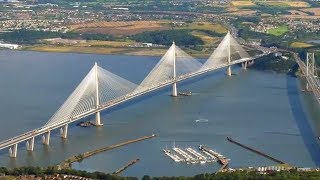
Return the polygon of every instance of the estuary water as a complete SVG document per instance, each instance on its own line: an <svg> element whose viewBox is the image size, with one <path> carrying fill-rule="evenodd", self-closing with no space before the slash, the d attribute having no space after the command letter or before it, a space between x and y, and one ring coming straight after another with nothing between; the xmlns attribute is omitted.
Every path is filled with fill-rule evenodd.
<svg viewBox="0 0 320 180"><path fill-rule="evenodd" d="M139 157L139 162L125 171L121 175L141 177L146 174L153 176L195 175L200 173L213 172L221 166L217 163L208 163L200 165L189 165L181 163L175 163L161 152L163 148L170 148L174 145L183 148L192 147L197 148L201 143L231 159L229 167L267 166L275 163L235 145L226 140L227 136L260 150L292 165L304 167L320 167L320 156L319 143L317 137L320 133L320 120L319 106L310 94L301 92L300 81L296 78L280 74L250 70L245 71L236 66L233 67L235 75L229 78L224 74L225 69L220 70L188 80L178 84L178 90L183 91L192 91L193 95L173 98L169 96L171 88L167 88L144 96L103 112L102 119L104 126L99 128L94 127L84 128L71 125L67 139L63 140L59 137L58 130L54 131L51 139L50 146L43 146L40 142L40 137L36 137L35 151L27 152L24 142L19 145L18 155L16 159L9 158L7 149L0 151L0 166L12 167L29 165L38 166L54 165L66 158L86 151L155 133L158 137L102 153L74 164L73 168L91 171L102 171L110 174L130 161ZM20 51L0 51L0 141L44 125L93 66L95 61L102 67L137 84L143 79L158 61L160 57L58 53L51 53Z"/></svg>

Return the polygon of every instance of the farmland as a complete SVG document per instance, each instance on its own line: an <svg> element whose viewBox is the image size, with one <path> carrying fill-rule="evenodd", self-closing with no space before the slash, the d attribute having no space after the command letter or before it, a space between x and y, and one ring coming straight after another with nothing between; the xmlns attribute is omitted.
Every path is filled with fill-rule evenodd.
<svg viewBox="0 0 320 180"><path fill-rule="evenodd" d="M293 42L293 44L292 42L290 46L294 48L304 48L311 47L314 45L302 42Z"/></svg>
<svg viewBox="0 0 320 180"><path fill-rule="evenodd" d="M269 34L276 36L280 36L287 32L288 31L288 27L284 25L283 26L279 26L279 27L272 29L270 29L266 32Z"/></svg>
<svg viewBox="0 0 320 180"><path fill-rule="evenodd" d="M97 22L82 24L78 24L72 25L70 26L71 30L72 31L80 33L98 33L102 34L121 35L132 35L140 33L145 31L166 30L170 29L171 28L167 24L160 21L116 21L112 22L102 21L101 22Z"/></svg>
<svg viewBox="0 0 320 180"><path fill-rule="evenodd" d="M260 3L268 5L272 6L285 7L310 7L310 4L304 1L265 1Z"/></svg>
<svg viewBox="0 0 320 180"><path fill-rule="evenodd" d="M251 1L244 1L240 0L242 1L232 1L231 4L232 6L241 7L255 6L255 3Z"/></svg>

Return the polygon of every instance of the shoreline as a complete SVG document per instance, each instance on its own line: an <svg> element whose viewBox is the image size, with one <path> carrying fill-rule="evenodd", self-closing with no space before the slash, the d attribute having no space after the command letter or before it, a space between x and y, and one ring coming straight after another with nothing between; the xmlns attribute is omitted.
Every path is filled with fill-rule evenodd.
<svg viewBox="0 0 320 180"><path fill-rule="evenodd" d="M57 165L56 166L59 170L62 169L69 169L71 168L73 163L78 162L80 162L85 159L100 153L117 148L134 143L136 143L145 140L155 138L156 136L157 135L153 134L152 135L140 137L140 138L133 139L122 142L117 144L111 145L96 149L92 150L76 155L70 157L64 160Z"/></svg>
<svg viewBox="0 0 320 180"><path fill-rule="evenodd" d="M131 47L90 47L68 46L40 46L36 45L34 46L27 46L17 50L20 51L31 51L38 52L59 53L67 53L88 54L110 55L116 55L137 56L148 56L161 57L165 54L169 47L167 48L151 48L141 47L137 48ZM213 51L209 53L207 53L199 51L195 51L188 49L184 51L189 55L195 58L209 58L209 57Z"/></svg>

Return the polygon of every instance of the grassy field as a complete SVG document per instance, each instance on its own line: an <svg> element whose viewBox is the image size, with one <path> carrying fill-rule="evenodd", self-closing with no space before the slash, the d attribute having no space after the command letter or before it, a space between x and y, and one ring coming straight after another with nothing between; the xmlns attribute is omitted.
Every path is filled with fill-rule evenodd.
<svg viewBox="0 0 320 180"><path fill-rule="evenodd" d="M138 34L145 31L168 30L172 28L170 21L131 21L111 22L107 22L103 21L101 22L96 22L84 24L76 24L70 26L71 30L72 31L80 33L96 33L109 34L118 36L122 36ZM174 29L181 29L204 30L209 30L214 31L218 33L226 33L227 29L223 25L215 23L202 22L192 23L186 23L183 25L174 27Z"/></svg>
<svg viewBox="0 0 320 180"><path fill-rule="evenodd" d="M246 7L255 6L255 3L251 1L246 1L240 0L242 1L233 1L230 3L232 6L241 7Z"/></svg>
<svg viewBox="0 0 320 180"><path fill-rule="evenodd" d="M164 30L170 29L171 28L167 24L162 21L117 21L109 22L105 21L101 21L99 22L95 22L83 24L79 24L71 25L70 27L71 31L82 33L98 33L116 35L132 35L140 33L145 31Z"/></svg>
<svg viewBox="0 0 320 180"><path fill-rule="evenodd" d="M99 54L119 54L128 55L149 56L163 56L168 49L166 48L147 48L125 47L121 47L117 48L113 47L106 47L108 48L102 47L86 47L72 46L74 47L66 46L60 46L40 45L37 45L33 46L26 47L22 50L38 51L43 52L49 52L70 53L78 53ZM214 51L197 51L188 49L184 49L185 51L194 57L208 58L207 57Z"/></svg>
<svg viewBox="0 0 320 180"><path fill-rule="evenodd" d="M51 46L46 45L42 46L32 46L26 47L22 50L38 51L43 52L49 52L70 53L78 53L99 54L119 54L130 55L149 56L163 56L167 50L167 48L136 48L132 47L118 48L112 48L92 47L79 47L55 46ZM201 51L194 51L195 58L196 57L206 57L210 54L207 54Z"/></svg>
<svg viewBox="0 0 320 180"><path fill-rule="evenodd" d="M284 34L288 31L288 27L285 25L283 25L276 28L272 29L270 29L268 30L267 33L275 36L280 36Z"/></svg>
<svg viewBox="0 0 320 180"><path fill-rule="evenodd" d="M134 33L139 33L146 30L154 31L155 30L165 30L160 27L167 27L164 29L186 29L191 30L191 34L202 39L204 43L203 49L198 51L187 49L197 57L205 57L212 53L209 49L212 49L221 38L222 37L214 37L219 35L203 32L200 30L209 30L220 34L227 33L228 29L224 26L218 23L200 22L184 23L181 25L174 25L169 21L129 21L127 22L101 22L89 23L85 25L81 24L76 25L72 25L73 31L80 32L84 31L86 32L97 33L95 27L101 28L103 27L105 33L109 33L118 32L112 35L128 35ZM167 48L139 48L131 46L136 43L134 40L120 41L111 41L83 40L76 42L74 40L62 39L55 40L46 41L46 45L37 45L26 47L26 50L54 52L67 52L84 53L107 54L116 54L139 55L162 56L166 52ZM94 31L91 31L93 27ZM130 30L130 33L126 32Z"/></svg>
<svg viewBox="0 0 320 180"><path fill-rule="evenodd" d="M272 6L285 7L310 7L310 4L304 1L261 1L261 3Z"/></svg>
<svg viewBox="0 0 320 180"><path fill-rule="evenodd" d="M293 15L299 15L304 16L308 16L308 14L302 11L296 10L289 10L289 12Z"/></svg>
<svg viewBox="0 0 320 180"><path fill-rule="evenodd" d="M88 41L79 45L84 46L102 46L119 47L123 47L131 45L135 43L135 41L127 41L123 42L119 41L100 41L94 40L90 40Z"/></svg>
<svg viewBox="0 0 320 180"><path fill-rule="evenodd" d="M50 52L68 52L85 53L104 54L123 54L123 52L127 51L127 48L113 48L107 47L109 48L97 47L92 47L66 46L61 46L39 45L41 46L36 46L26 47L25 50L39 51Z"/></svg>
<svg viewBox="0 0 320 180"><path fill-rule="evenodd" d="M227 28L220 24L205 22L201 22L195 23L195 22L193 23L188 23L184 26L176 27L176 29L183 29L200 30L209 30L214 31L218 33L226 33L228 31Z"/></svg>
<svg viewBox="0 0 320 180"><path fill-rule="evenodd" d="M290 46L296 48L304 48L311 47L314 45L302 42L293 42L293 44L292 42Z"/></svg>
<svg viewBox="0 0 320 180"><path fill-rule="evenodd" d="M209 46L213 46L219 39L220 38L209 36L208 34L198 31L193 31L192 34L193 35L201 38L204 43L204 46L209 47Z"/></svg>
<svg viewBox="0 0 320 180"><path fill-rule="evenodd" d="M307 8L303 9L300 9L300 11L302 11L312 13L315 15L320 16L320 8Z"/></svg>

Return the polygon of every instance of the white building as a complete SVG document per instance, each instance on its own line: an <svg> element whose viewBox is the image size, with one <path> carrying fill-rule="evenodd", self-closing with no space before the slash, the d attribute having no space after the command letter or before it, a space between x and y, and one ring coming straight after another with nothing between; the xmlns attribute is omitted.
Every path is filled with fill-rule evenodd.
<svg viewBox="0 0 320 180"><path fill-rule="evenodd" d="M0 43L0 48L4 48L13 49L18 49L19 47L19 45L17 44L10 44Z"/></svg>

